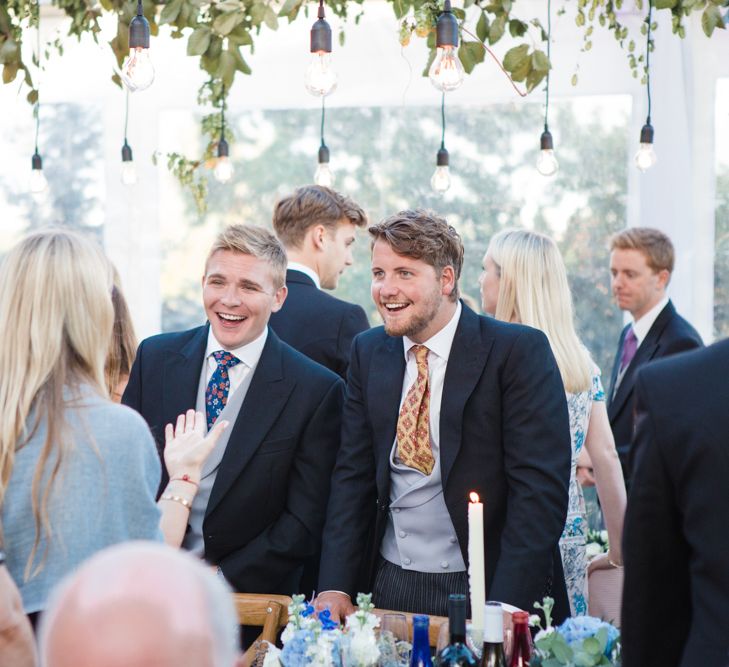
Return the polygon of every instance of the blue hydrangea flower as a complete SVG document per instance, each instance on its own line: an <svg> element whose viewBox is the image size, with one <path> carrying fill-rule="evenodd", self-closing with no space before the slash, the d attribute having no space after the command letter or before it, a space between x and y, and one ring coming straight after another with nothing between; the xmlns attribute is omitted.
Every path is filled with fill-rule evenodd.
<svg viewBox="0 0 729 667"><path fill-rule="evenodd" d="M339 627L339 623L331 619L331 613L329 607L319 612L318 617L324 631L332 630Z"/></svg>
<svg viewBox="0 0 729 667"><path fill-rule="evenodd" d="M572 618L568 618L556 629L573 649L585 639L590 637L594 637L601 628L605 628L607 632L607 644L604 654L609 658L619 634L618 630L612 625L594 617L588 616L579 616Z"/></svg>
<svg viewBox="0 0 729 667"><path fill-rule="evenodd" d="M288 667L306 667L309 661L306 654L309 643L315 640L313 632L309 630L298 630L284 646L281 655L281 662Z"/></svg>

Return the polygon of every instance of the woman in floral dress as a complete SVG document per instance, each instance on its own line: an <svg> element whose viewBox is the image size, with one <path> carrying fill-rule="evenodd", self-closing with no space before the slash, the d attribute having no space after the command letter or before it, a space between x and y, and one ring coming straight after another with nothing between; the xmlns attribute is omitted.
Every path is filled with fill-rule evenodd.
<svg viewBox="0 0 729 667"><path fill-rule="evenodd" d="M609 553L593 561L592 567L618 567L622 565L621 542L626 496L622 473L607 415L600 373L575 332L570 291L562 258L553 240L541 234L525 230L505 230L494 236L484 257L480 284L483 310L501 320L525 324L542 330L547 336L558 364L565 388L569 413L572 450L572 461L567 518L560 545L572 615L587 613L586 581L587 575L586 540L587 527L582 489L576 478L577 457L585 446L592 462L597 490L606 521L610 547Z"/></svg>

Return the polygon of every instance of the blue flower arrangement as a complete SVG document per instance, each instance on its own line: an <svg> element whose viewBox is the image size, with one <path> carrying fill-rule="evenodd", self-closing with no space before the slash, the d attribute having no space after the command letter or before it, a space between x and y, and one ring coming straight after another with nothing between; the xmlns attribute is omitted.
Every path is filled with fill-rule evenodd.
<svg viewBox="0 0 729 667"><path fill-rule="evenodd" d="M551 613L554 603L553 598L544 598L542 603L535 603L535 608L543 610L546 621L546 627L542 628L541 618L537 615L531 616L532 624L541 627L534 640L535 652L530 663L530 667L620 667L620 633L612 624L590 616L579 616L567 619L559 626L555 628L551 625Z"/></svg>

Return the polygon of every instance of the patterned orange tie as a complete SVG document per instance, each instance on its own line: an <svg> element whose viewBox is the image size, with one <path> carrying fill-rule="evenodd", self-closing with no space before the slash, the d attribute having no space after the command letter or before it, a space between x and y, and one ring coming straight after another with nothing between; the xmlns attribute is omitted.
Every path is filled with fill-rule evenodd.
<svg viewBox="0 0 729 667"><path fill-rule="evenodd" d="M411 349L415 354L418 373L416 380L409 389L399 414L397 429L397 456L404 465L419 470L428 476L435 465L430 442L429 413L430 395L428 379L428 364L427 360L428 348L421 345L415 345Z"/></svg>

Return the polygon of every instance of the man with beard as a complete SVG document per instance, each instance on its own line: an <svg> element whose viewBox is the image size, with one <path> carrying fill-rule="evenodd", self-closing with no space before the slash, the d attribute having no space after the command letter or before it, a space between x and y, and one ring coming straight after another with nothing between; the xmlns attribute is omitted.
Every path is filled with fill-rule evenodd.
<svg viewBox="0 0 729 667"><path fill-rule="evenodd" d="M353 343L342 429L342 441L333 478L323 542L318 607L329 607L335 617L351 612L351 596L359 590L372 590L377 607L445 616L449 593L467 593L467 504L470 491L476 491L484 502L486 597L529 609L547 593L556 598L555 616L558 620L569 613L558 545L566 517L571 452L567 410L560 374L546 338L540 331L479 316L459 301L458 282L465 252L459 235L445 220L429 212L405 210L368 229L372 237L372 296L385 325L360 334Z"/></svg>

